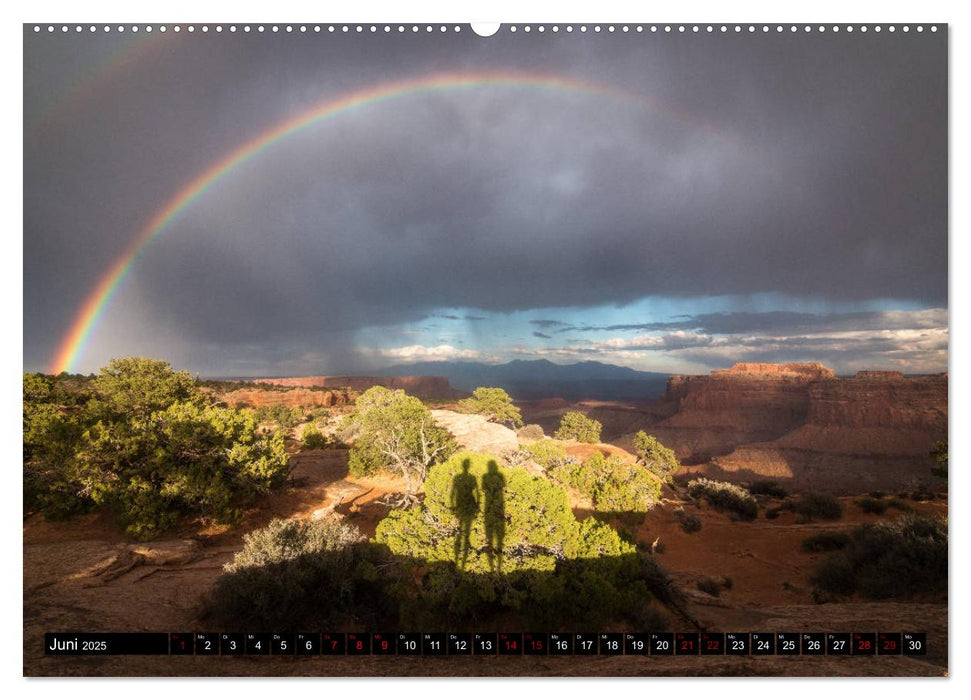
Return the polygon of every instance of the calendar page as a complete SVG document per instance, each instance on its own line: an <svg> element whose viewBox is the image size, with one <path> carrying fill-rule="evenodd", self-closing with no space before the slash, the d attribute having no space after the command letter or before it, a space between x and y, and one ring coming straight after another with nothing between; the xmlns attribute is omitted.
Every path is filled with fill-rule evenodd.
<svg viewBox="0 0 971 700"><path fill-rule="evenodd" d="M554 23L479 25L448 23L87 23L23 25L23 673L31 676L948 676L948 24Z"/></svg>

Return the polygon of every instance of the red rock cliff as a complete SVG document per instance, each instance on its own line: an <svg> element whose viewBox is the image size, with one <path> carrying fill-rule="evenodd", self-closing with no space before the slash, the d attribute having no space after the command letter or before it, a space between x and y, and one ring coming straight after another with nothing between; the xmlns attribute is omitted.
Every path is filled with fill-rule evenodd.
<svg viewBox="0 0 971 700"><path fill-rule="evenodd" d="M392 390L402 389L407 393L421 398L436 399L449 399L457 397L461 394L451 387L446 377L426 376L305 376L299 377L256 379L250 381L285 386L334 388L347 387L356 392L362 392L374 386L383 386Z"/></svg>
<svg viewBox="0 0 971 700"><path fill-rule="evenodd" d="M851 454L922 455L947 432L947 379L945 375L906 377L897 372L864 371L849 379L836 378L834 371L816 362L781 365L740 363L727 370L716 370L707 376L674 376L669 379L666 401L673 406L673 415L653 426L660 439L666 438L682 457L724 455L743 444L778 441L778 445L795 449Z"/></svg>

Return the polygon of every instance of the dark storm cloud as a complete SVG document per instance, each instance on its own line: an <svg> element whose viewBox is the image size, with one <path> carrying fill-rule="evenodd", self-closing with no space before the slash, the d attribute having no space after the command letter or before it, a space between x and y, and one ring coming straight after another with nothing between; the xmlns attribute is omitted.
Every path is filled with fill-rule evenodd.
<svg viewBox="0 0 971 700"><path fill-rule="evenodd" d="M486 317L473 315L467 315L441 314L437 314L430 317L456 321L470 321L468 322L484 321L488 319Z"/></svg>
<svg viewBox="0 0 971 700"><path fill-rule="evenodd" d="M842 331L881 329L890 330L916 328L938 328L947 326L947 312L943 309L928 309L918 312L886 311L872 311L824 314L813 314L788 311L712 313L681 317L678 321L594 326L571 326L557 330L557 332L575 331L580 332L607 331L655 331L690 330L714 334L759 333L790 334L803 332Z"/></svg>
<svg viewBox="0 0 971 700"><path fill-rule="evenodd" d="M240 144L326 99L376 84L440 72L530 71L606 85L646 98L647 103L561 90L485 87L431 92L362 107L292 135L212 186L179 215L137 261L113 304L140 304L96 347L123 354L129 338L155 337L157 327L172 329L157 345L191 368L216 368L221 354L261 347L267 363L339 356L353 362L353 334L362 328L418 321L444 308L501 312L628 303L645 296L692 297L765 293L851 302L890 298L946 307L947 55L945 35L596 36L510 35L481 39L467 32L432 36L157 35L121 50L111 71L96 67L117 51L117 35L25 35L24 355L26 367L44 367L97 279L174 193ZM707 333L794 332L815 319L784 313L700 315L670 324L634 324L605 330L694 330ZM540 318L530 323L546 331L565 324ZM834 319L850 328L867 317Z"/></svg>

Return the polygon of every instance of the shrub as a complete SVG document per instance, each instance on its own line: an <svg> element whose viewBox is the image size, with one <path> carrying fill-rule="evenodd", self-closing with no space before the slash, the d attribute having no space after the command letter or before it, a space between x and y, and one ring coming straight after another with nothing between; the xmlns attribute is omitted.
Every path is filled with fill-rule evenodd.
<svg viewBox="0 0 971 700"><path fill-rule="evenodd" d="M240 515L239 505L282 484L290 470L289 460L281 434L263 435L258 431L255 419L249 412L191 403L175 403L144 421L99 422L84 433L78 454L78 478L94 504L109 506L117 511L128 532L141 538L150 538L173 524L180 513L196 513L224 523L235 523Z"/></svg>
<svg viewBox="0 0 971 700"><path fill-rule="evenodd" d="M826 520L839 520L843 514L842 504L832 495L817 493L811 493L804 496L792 505L792 509L806 521L811 521L814 517Z"/></svg>
<svg viewBox="0 0 971 700"><path fill-rule="evenodd" d="M51 378L35 374L23 374L23 462L24 476L23 489L25 510L39 508L49 517L65 517L84 508L85 500L80 493L82 487L76 474L75 452L88 420L82 411L76 410L57 389Z"/></svg>
<svg viewBox="0 0 971 700"><path fill-rule="evenodd" d="M458 403L461 410L485 416L489 421L510 426L515 428L523 425L520 409L512 404L512 400L506 391L501 388L495 388L479 387L474 390L472 397L463 400Z"/></svg>
<svg viewBox="0 0 971 700"><path fill-rule="evenodd" d="M566 462L549 470L548 474L555 482L574 488L590 498L596 511L614 513L647 513L660 498L661 486L659 481L640 465L626 463L617 456L606 457L599 451L582 463Z"/></svg>
<svg viewBox="0 0 971 700"><path fill-rule="evenodd" d="M344 427L357 433L349 455L349 469L351 473L360 476L371 474L380 469L386 469L405 478L407 494L413 495L424 479L430 466L448 459L457 449L456 441L447 430L436 425L428 408L418 399L398 390L392 391L380 386L375 386L361 394L357 399L355 411L344 419Z"/></svg>
<svg viewBox="0 0 971 700"><path fill-rule="evenodd" d="M895 521L883 521L866 524L855 529L847 546L821 563L809 580L822 591L841 594L858 593L868 598L885 598L924 593L944 593L947 589L948 555L947 520L940 518L908 514Z"/></svg>
<svg viewBox="0 0 971 700"><path fill-rule="evenodd" d="M522 440L537 441L541 441L546 437L543 428L537 424L528 424L516 431L517 437Z"/></svg>
<svg viewBox="0 0 971 700"><path fill-rule="evenodd" d="M494 457L465 451L430 469L426 482L424 502L409 509L391 512L377 527L375 541L387 546L392 553L417 563L422 583L418 588L412 583L400 592L411 616L424 616L424 620L465 620L507 610L519 611L550 624L557 615L585 620L637 615L649 604L649 585L640 558L632 545L623 541L616 531L592 518L578 521L570 509L566 492L546 479L531 476L523 469L500 466Z"/></svg>
<svg viewBox="0 0 971 700"><path fill-rule="evenodd" d="M255 411L255 416L259 422L274 424L283 429L288 431L294 428L303 420L304 416L303 412L298 408L281 404L274 404L258 407Z"/></svg>
<svg viewBox="0 0 971 700"><path fill-rule="evenodd" d="M500 467L496 458L472 452L463 452L432 468L425 483L425 498L422 504L407 510L391 512L377 527L376 541L387 544L393 552L429 561L459 562L460 568L469 571L491 572L500 568L506 572L523 569L551 570L559 558L591 557L629 553L634 549L622 541L612 529L590 518L581 522L574 518L565 492L545 479L531 476L524 469Z"/></svg>
<svg viewBox="0 0 971 700"><path fill-rule="evenodd" d="M638 431L634 438L634 448L640 462L650 471L663 479L667 478L679 469L681 465L677 459L674 451L661 444L655 437L648 435L643 431Z"/></svg>
<svg viewBox="0 0 971 700"><path fill-rule="evenodd" d="M395 579L392 574L379 575L379 565L387 572L390 563L381 548L368 544L354 527L331 518L307 521L277 520L245 536L243 548L223 570L206 602L206 617L228 626L240 628L294 630L315 626L319 628L348 624L396 614L396 608L390 590Z"/></svg>
<svg viewBox="0 0 971 700"><path fill-rule="evenodd" d="M24 378L24 432L25 492L28 504L39 506L49 515L66 515L96 505L113 509L130 534L148 539L174 523L183 512L229 523L237 521L241 506L256 496L282 484L290 468L282 436L261 434L252 412L206 405L206 399L187 372L176 372L167 362L138 358L115 359L80 390L69 390L75 380Z"/></svg>
<svg viewBox="0 0 971 700"><path fill-rule="evenodd" d="M571 411L564 414L561 420L560 426L555 433L556 440L574 440L585 443L599 443L600 439L602 424L598 421L589 418L580 412Z"/></svg>
<svg viewBox="0 0 971 700"><path fill-rule="evenodd" d="M868 497L857 499L855 503L862 512L872 514L884 514L890 505L876 497Z"/></svg>
<svg viewBox="0 0 971 700"><path fill-rule="evenodd" d="M144 358L129 357L112 359L106 367L102 368L93 383L99 399L113 413L131 418L146 418L155 411L162 410L178 402L199 402L202 398L195 381L188 372L174 370L168 362Z"/></svg>
<svg viewBox="0 0 971 700"><path fill-rule="evenodd" d="M772 520L776 519L780 516L781 512L781 508L773 507L765 510L765 518Z"/></svg>
<svg viewBox="0 0 971 700"><path fill-rule="evenodd" d="M690 481L688 485L688 494L693 498L697 499L703 497L709 505L720 511L727 511L735 514L743 520L752 520L756 518L758 513L758 503L746 489L730 483L715 481L703 478Z"/></svg>
<svg viewBox="0 0 971 700"><path fill-rule="evenodd" d="M838 550L847 546L850 541L850 536L846 533L834 531L824 531L812 535L804 539L801 544L801 549L806 552L825 552Z"/></svg>
<svg viewBox="0 0 971 700"><path fill-rule="evenodd" d="M305 428L302 435L302 445L304 449L313 450L325 449L328 444L328 440L320 431L314 423L310 423Z"/></svg>
<svg viewBox="0 0 971 700"><path fill-rule="evenodd" d="M702 521L697 515L692 514L684 516L680 520L680 525L683 531L688 534L692 534L698 532L702 529Z"/></svg>
<svg viewBox="0 0 971 700"><path fill-rule="evenodd" d="M243 548L234 555L234 560L223 567L226 572L233 573L249 568L265 566L295 559L305 555L343 549L365 540L357 527L332 517L312 520L279 519L271 521L268 525L243 536Z"/></svg>
<svg viewBox="0 0 971 700"><path fill-rule="evenodd" d="M521 448L530 459L531 459L548 472L568 463L573 463L576 461L567 456L565 448L560 444L551 439L544 439L533 443L525 445Z"/></svg>
<svg viewBox="0 0 971 700"><path fill-rule="evenodd" d="M707 577L700 579L697 583L697 589L714 597L720 596L721 591L732 587L732 580L729 578L722 578Z"/></svg>
<svg viewBox="0 0 971 700"><path fill-rule="evenodd" d="M776 482L769 480L758 480L749 485L748 490L752 495L762 495L777 499L783 499L788 497L788 491Z"/></svg>
<svg viewBox="0 0 971 700"><path fill-rule="evenodd" d="M887 502L887 506L904 512L910 512L914 509L908 504L898 498L892 498Z"/></svg>

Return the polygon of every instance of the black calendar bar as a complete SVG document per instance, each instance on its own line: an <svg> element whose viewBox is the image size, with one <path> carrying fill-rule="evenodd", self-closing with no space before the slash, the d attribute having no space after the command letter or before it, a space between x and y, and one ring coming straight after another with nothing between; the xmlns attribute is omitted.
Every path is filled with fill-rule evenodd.
<svg viewBox="0 0 971 700"><path fill-rule="evenodd" d="M88 656L115 655L166 655L170 653L169 645L170 633L73 633L57 632L45 634L44 643L45 655Z"/></svg>
<svg viewBox="0 0 971 700"><path fill-rule="evenodd" d="M423 633L419 632L341 633L314 632L284 633L175 632L171 633L45 633L45 655L86 656L123 655L246 656L411 656L434 657L470 656L570 656L574 655L655 656L685 655L804 656L826 655L863 657L881 655L923 655L927 653L926 633L908 632L811 632L807 633L789 632L716 633L712 632L533 632Z"/></svg>

